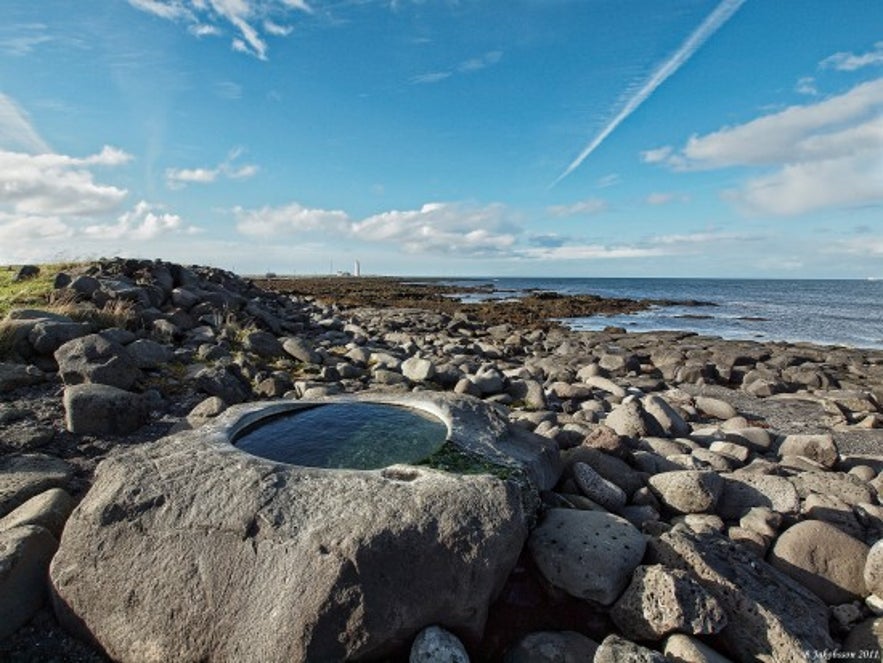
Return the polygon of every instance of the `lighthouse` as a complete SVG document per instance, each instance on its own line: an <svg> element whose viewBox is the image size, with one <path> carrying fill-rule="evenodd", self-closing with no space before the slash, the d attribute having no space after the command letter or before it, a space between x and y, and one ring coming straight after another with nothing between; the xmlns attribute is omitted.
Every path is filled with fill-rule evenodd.
<svg viewBox="0 0 883 663"><path fill-rule="evenodd" d="M356 277L360 277L360 264L359 260L355 260L354 265L353 275Z"/></svg>

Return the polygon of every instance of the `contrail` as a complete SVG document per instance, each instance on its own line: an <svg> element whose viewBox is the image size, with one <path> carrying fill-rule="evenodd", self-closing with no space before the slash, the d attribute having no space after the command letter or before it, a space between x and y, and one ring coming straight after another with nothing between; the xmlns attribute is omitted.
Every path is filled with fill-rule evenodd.
<svg viewBox="0 0 883 663"><path fill-rule="evenodd" d="M723 0L714 10L669 59L660 66L636 93L630 98L622 109L594 138L555 181L552 186L556 185L578 168L587 157L627 118L668 78L687 62L700 47L737 12L746 0Z"/></svg>

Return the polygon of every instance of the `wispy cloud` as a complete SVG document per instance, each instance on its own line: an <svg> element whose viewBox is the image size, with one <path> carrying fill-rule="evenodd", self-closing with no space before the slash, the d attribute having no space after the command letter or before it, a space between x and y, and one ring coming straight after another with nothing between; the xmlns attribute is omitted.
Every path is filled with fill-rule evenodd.
<svg viewBox="0 0 883 663"><path fill-rule="evenodd" d="M453 72L447 71L440 71L438 72L431 72L418 75L412 77L410 82L413 84L431 84L436 83L451 77Z"/></svg>
<svg viewBox="0 0 883 663"><path fill-rule="evenodd" d="M691 137L681 151L668 157L666 163L677 170L707 170L738 166L774 167L778 169L747 180L742 187L725 193L725 198L754 213L778 215L794 215L830 207L883 204L883 97L883 78L860 84L840 95L808 105L794 106L758 118L744 124L723 128L708 135Z"/></svg>
<svg viewBox="0 0 883 663"><path fill-rule="evenodd" d="M232 81L220 81L214 85L214 91L217 96L223 99L231 101L235 101L242 98L243 90L242 86Z"/></svg>
<svg viewBox="0 0 883 663"><path fill-rule="evenodd" d="M708 39L724 25L738 10L745 0L723 0L672 56L659 66L645 83L627 100L622 108L585 147L554 182L553 186L563 180L581 165L612 133L626 119L652 95L655 90L684 65Z"/></svg>
<svg viewBox="0 0 883 663"><path fill-rule="evenodd" d="M31 153L51 153L51 149L34 128L27 114L12 98L0 93L0 148L15 150L21 150Z"/></svg>
<svg viewBox="0 0 883 663"><path fill-rule="evenodd" d="M547 208L547 213L552 216L557 217L567 217L581 215L587 215L598 214L607 211L609 207L607 201L597 198L588 199L565 205L555 205Z"/></svg>
<svg viewBox="0 0 883 663"><path fill-rule="evenodd" d="M883 65L883 41L875 43L873 50L862 54L854 54L850 52L838 52L826 58L819 63L820 68L827 69L833 69L841 71L853 71L870 66L878 66Z"/></svg>
<svg viewBox="0 0 883 663"><path fill-rule="evenodd" d="M819 93L816 87L814 77L801 77L795 86L795 92L810 96L817 96Z"/></svg>
<svg viewBox="0 0 883 663"><path fill-rule="evenodd" d="M466 60L460 63L457 69L461 72L472 72L481 70L499 63L503 55L502 51L490 51L479 57Z"/></svg>
<svg viewBox="0 0 883 663"><path fill-rule="evenodd" d="M220 178L236 180L248 179L256 175L259 170L258 165L248 164L237 165L236 162L243 152L238 148L230 151L226 159L216 166L211 168L168 168L165 174L167 186L173 189L179 189L189 184L205 184L214 182Z"/></svg>
<svg viewBox="0 0 883 663"><path fill-rule="evenodd" d="M686 195L669 192L654 192L645 197L645 203L652 206L659 206L675 202L686 202L690 199Z"/></svg>
<svg viewBox="0 0 883 663"><path fill-rule="evenodd" d="M437 83L452 77L455 74L468 74L480 71L493 66L499 63L503 56L503 51L490 51L480 56L464 60L452 68L416 75L409 80L413 84L428 84Z"/></svg>
<svg viewBox="0 0 883 663"><path fill-rule="evenodd" d="M188 24L188 30L197 37L222 34L219 24L229 24L238 34L230 40L233 50L254 56L265 61L268 55L268 45L264 35L278 37L290 35L292 29L276 22L273 17L279 15L287 15L292 12L313 13L312 7L304 0L144 0L128 0L133 7L164 19Z"/></svg>
<svg viewBox="0 0 883 663"><path fill-rule="evenodd" d="M15 57L23 57L32 53L42 44L53 41L53 37L47 34L47 25L40 23L28 23L26 24L13 24L0 27L0 54Z"/></svg>

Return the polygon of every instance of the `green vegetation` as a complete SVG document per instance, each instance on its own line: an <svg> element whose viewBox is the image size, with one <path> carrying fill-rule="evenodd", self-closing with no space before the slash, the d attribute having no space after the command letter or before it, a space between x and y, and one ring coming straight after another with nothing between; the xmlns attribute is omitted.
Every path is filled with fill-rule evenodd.
<svg viewBox="0 0 883 663"><path fill-rule="evenodd" d="M12 266L0 267L0 319L6 316L10 310L17 308L45 308L49 302L49 295L52 290L54 278L58 272L74 266L75 264L65 263L57 264L40 265L40 274L35 277L18 282L13 281L19 267Z"/></svg>
<svg viewBox="0 0 883 663"><path fill-rule="evenodd" d="M456 474L489 474L504 481L509 479L516 478L522 473L519 469L494 463L477 455L464 451L449 441L428 457L416 464L423 466Z"/></svg>

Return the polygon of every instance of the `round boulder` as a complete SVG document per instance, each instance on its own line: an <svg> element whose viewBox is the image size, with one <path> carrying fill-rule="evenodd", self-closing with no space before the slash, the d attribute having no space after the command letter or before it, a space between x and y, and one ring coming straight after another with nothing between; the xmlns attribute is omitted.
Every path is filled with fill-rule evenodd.
<svg viewBox="0 0 883 663"><path fill-rule="evenodd" d="M869 549L866 544L844 533L833 525L817 520L805 520L794 525L781 534L769 555L769 562L778 569L804 585L830 606L861 599L868 594L865 586L864 571Z"/></svg>

